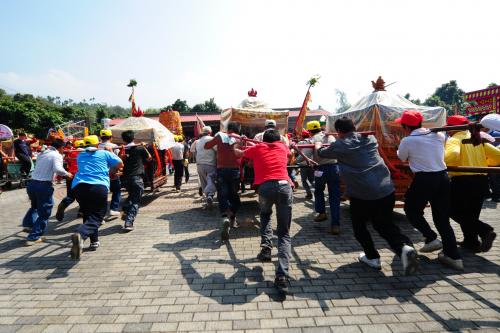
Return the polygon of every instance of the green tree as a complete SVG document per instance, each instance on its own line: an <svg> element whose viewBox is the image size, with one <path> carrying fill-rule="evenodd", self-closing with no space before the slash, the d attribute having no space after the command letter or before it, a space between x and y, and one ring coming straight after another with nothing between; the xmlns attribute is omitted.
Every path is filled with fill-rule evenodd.
<svg viewBox="0 0 500 333"><path fill-rule="evenodd" d="M491 82L493 83L491 83L486 87L489 88L498 86L498 84Z"/></svg>
<svg viewBox="0 0 500 333"><path fill-rule="evenodd" d="M404 98L408 100L414 104L419 105L421 105L422 104L420 99L411 99L411 97L410 93L408 93L404 95Z"/></svg>
<svg viewBox="0 0 500 333"><path fill-rule="evenodd" d="M336 105L335 113L342 113L349 109L351 106L347 98L346 93L338 89L335 90L336 100Z"/></svg>
<svg viewBox="0 0 500 333"><path fill-rule="evenodd" d="M465 114L465 105L463 100L463 96L465 92L460 88L455 80L452 80L447 83L443 84L435 90L434 94L432 95L424 101L424 105L431 106L441 106L447 109L448 113L450 114L454 113L455 106L458 106L458 112L461 114Z"/></svg>
<svg viewBox="0 0 500 333"><path fill-rule="evenodd" d="M179 112L180 113L186 113L191 111L191 108L190 108L185 100L178 99L171 105L167 106L168 109L172 109Z"/></svg>
<svg viewBox="0 0 500 333"><path fill-rule="evenodd" d="M192 108L191 112L196 113L219 113L221 112L221 108L215 103L214 98L210 98L210 99L206 101L203 103L197 104Z"/></svg>

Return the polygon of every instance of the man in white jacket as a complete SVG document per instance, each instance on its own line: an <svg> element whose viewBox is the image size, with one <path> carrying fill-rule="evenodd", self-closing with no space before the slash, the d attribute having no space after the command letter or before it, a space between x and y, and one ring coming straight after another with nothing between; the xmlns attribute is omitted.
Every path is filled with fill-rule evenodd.
<svg viewBox="0 0 500 333"><path fill-rule="evenodd" d="M200 136L191 146L190 152L195 155L197 166L197 172L199 176L200 186L204 195L204 199L206 202L207 207L211 207L213 203L213 198L216 192L215 180L217 176L216 157L216 148L208 149L204 149L205 144L213 139L212 135L212 130L210 126L204 126Z"/></svg>

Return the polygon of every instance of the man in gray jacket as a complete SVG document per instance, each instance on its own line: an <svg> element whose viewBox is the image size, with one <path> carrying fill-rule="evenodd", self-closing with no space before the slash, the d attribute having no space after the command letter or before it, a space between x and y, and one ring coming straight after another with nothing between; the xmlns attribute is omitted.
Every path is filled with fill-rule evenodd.
<svg viewBox="0 0 500 333"><path fill-rule="evenodd" d="M414 274L418 265L417 254L409 238L401 233L400 229L393 223L392 217L395 201L394 186L391 180L389 171L379 154L377 139L373 136L363 136L355 132L353 121L345 117L335 121L335 128L338 133L338 140L332 143L327 148L321 148L321 143L316 144L316 148L320 157L337 159L340 167L340 176L346 186L346 194L350 199L350 213L355 237L365 251L359 255L359 260L369 266L377 269L381 269L380 256L366 227L367 220L371 220L374 228L389 244L391 248L401 259L405 275Z"/></svg>

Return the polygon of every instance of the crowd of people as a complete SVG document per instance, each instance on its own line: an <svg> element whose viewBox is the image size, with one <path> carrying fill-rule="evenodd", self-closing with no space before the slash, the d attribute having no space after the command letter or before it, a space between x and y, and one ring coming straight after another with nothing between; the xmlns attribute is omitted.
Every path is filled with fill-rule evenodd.
<svg viewBox="0 0 500 333"><path fill-rule="evenodd" d="M354 235L364 251L359 254L359 261L375 269L381 269L380 255L367 228L368 221L400 259L406 275L414 274L419 264L417 250L410 240L393 221L393 211L395 204L395 187L389 170L379 152L378 142L374 135L358 133L351 119L341 118L334 123L337 136L325 132L318 121L309 121L298 145L278 131L274 120L265 120L265 130L252 140L241 135L241 125L236 122L229 122L225 130L213 135L210 126L203 127L200 136L188 147L179 140L171 149L174 171L174 188L179 192L189 153L196 159L203 205L208 208L213 207L216 197L221 217L221 241L229 241L231 229L239 228L237 217L241 204L239 193L242 160L252 164L254 173L254 187L258 195L260 210L261 249L257 257L260 261L271 261L273 243L272 212L275 205L277 221L278 255L275 284L281 291L287 288L292 243L290 235L294 189L298 184L291 175L288 167L293 154L297 156L301 179L308 200L314 199L315 222L329 221L329 231L334 236L342 233L340 206L342 181L345 186L344 196L349 197L350 205L349 212ZM489 176L482 172L447 172L447 166L487 167L500 165L500 150L491 143L472 144L465 142L472 136L469 130L437 132L422 127L423 117L419 111L407 110L396 121L407 136L401 140L397 154L400 160L408 163L414 177L405 197L404 211L411 225L423 235L425 242L418 252L438 252L438 259L442 264L463 271L464 265L458 246L476 253L489 251L496 237L493 227L480 220L482 205L489 191ZM67 178L67 196L58 206L56 218L62 221L66 207L77 200L83 221L72 236L71 258L79 259L82 253L84 240L90 239L89 250L96 250L100 246L98 231L108 211L108 191L113 192L108 215L122 215L125 231L133 230L143 191L144 164L152 157L142 144L134 142L134 131L126 131L121 134L125 145L122 149L111 142L111 130L102 130L99 137L92 135L75 142L75 146L67 156L67 171L63 167L62 152L65 146L63 140L54 140L51 146L38 156L37 163L27 187L31 205L23 221L23 227L28 233L27 244L32 245L42 241L53 206L52 181L55 174ZM464 116L452 116L447 119L447 126L464 125L469 122ZM460 224L464 240L458 243L449 218ZM436 233L424 217L424 208L430 203ZM123 184L128 194L120 213L121 190ZM325 207L328 194L329 212Z"/></svg>

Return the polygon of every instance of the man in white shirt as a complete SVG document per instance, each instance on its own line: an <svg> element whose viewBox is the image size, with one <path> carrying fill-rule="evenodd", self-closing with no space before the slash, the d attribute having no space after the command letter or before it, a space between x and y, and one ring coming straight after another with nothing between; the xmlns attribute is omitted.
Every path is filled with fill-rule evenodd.
<svg viewBox="0 0 500 333"><path fill-rule="evenodd" d="M265 130L272 129L276 129L276 127L277 125L275 120L271 119L266 119L265 122ZM255 135L254 140L258 141L263 142L263 138L265 131L264 131ZM286 136L281 135L280 138L280 140L288 146L289 145L289 141Z"/></svg>
<svg viewBox="0 0 500 333"><path fill-rule="evenodd" d="M420 112L413 110L405 110L400 118L396 119L396 123L400 123L408 136L401 140L397 154L402 161L408 161L411 169L415 175L413 181L405 195L405 214L412 225L425 236L425 244L419 252L432 252L443 248L443 251L439 253L438 258L442 263L456 269L463 270L463 263L457 247L455 235L449 221L450 199L450 184L444 160L444 150L445 138L442 133L435 133L422 127L423 116ZM437 237L437 234L431 229L424 216L424 210L428 202L431 206L433 221L442 239L442 243Z"/></svg>
<svg viewBox="0 0 500 333"><path fill-rule="evenodd" d="M215 147L210 149L204 149L205 143L213 140L212 134L212 130L210 126L205 126L202 130L200 138L193 143L191 147L190 152L195 155L197 166L197 172L199 177L200 185L206 201L207 207L211 207L213 203L213 198L216 190L215 180L217 176L216 159L216 152Z"/></svg>
<svg viewBox="0 0 500 333"><path fill-rule="evenodd" d="M315 161L319 164L315 168L314 174L315 178L315 192L314 196L316 216L314 219L315 222L320 222L329 219L326 213L325 196L325 187L328 191L328 197L330 208L331 220L330 233L333 235L340 235L340 180L338 163L336 159L318 157L316 149L314 152ZM319 121L311 121L306 124L307 129L311 134L310 142L314 144L318 143L327 144L335 142L335 138L331 135L326 135L322 130Z"/></svg>
<svg viewBox="0 0 500 333"><path fill-rule="evenodd" d="M43 242L42 236L45 232L52 209L53 205L53 194L54 190L52 184L54 174L65 177L70 177L74 176L63 168L63 159L62 154L64 147L64 142L59 139L55 139L51 146L37 156L37 162L30 181L28 182L27 191L31 204L23 220L23 230L29 233L26 244L31 245Z"/></svg>
<svg viewBox="0 0 500 333"><path fill-rule="evenodd" d="M182 136L175 136L175 141L176 141L174 145L171 149L172 155L172 160L174 168L174 185L177 192L180 191L184 170L184 145L182 142Z"/></svg>

